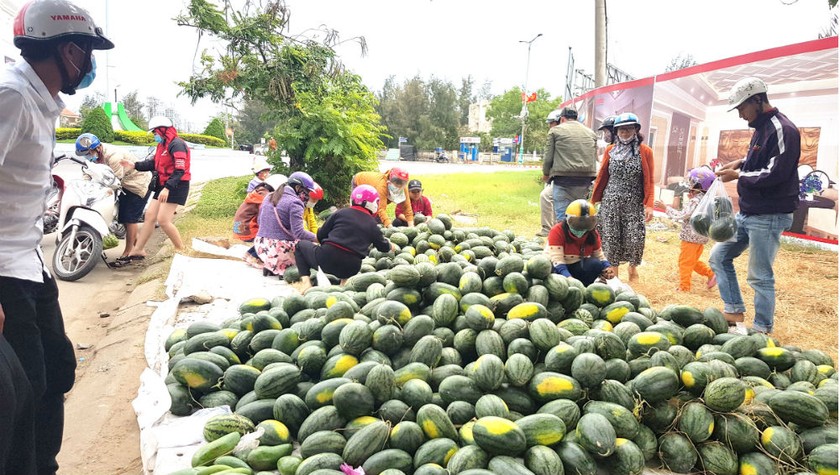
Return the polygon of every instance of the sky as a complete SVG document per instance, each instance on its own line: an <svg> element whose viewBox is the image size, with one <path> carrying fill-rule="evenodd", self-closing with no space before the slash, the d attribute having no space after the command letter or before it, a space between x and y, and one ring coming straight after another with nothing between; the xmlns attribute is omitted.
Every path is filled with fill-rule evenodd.
<svg viewBox="0 0 840 475"><path fill-rule="evenodd" d="M337 31L342 39L364 36L369 54L362 56L357 42L348 41L336 48L342 60L373 91L379 90L391 74L400 82L418 75L425 80L434 76L459 86L463 77L472 76L476 91L488 80L494 95L526 83L530 91L543 88L556 97L563 95L570 48L575 60L575 68L594 74L595 0L519 0L515 2L482 0L286 0L291 11L290 34L317 30L322 24ZM639 79L662 73L674 57L690 55L700 64L756 51L814 39L829 24L828 0L708 0L701 2L666 0L607 1L607 61ZM97 79L91 88L66 99L69 108L76 110L86 92L99 91L111 99L137 89L140 98L151 96L174 105L196 130L203 127L222 108L203 99L193 106L185 98L178 98L177 81L186 80L197 63L196 52L214 45L206 39L199 40L196 30L177 26L172 18L185 8L186 0L144 0L136 3L123 0L73 0L88 10L117 46L110 53L97 53ZM529 60L527 41L542 33L531 45Z"/></svg>

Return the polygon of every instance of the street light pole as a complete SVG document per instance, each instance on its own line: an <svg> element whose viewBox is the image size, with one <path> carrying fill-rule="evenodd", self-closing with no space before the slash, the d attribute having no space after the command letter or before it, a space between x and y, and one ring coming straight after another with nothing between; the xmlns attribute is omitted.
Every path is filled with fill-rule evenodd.
<svg viewBox="0 0 840 475"><path fill-rule="evenodd" d="M527 88L530 62L530 54L532 43L542 36L541 32L529 41L520 40L519 43L528 43L528 49L526 65L526 71L524 87L523 107L520 116L522 122L522 126L520 138L519 157L519 163L524 164L524 143L526 122L528 115L527 103L528 95L528 90Z"/></svg>

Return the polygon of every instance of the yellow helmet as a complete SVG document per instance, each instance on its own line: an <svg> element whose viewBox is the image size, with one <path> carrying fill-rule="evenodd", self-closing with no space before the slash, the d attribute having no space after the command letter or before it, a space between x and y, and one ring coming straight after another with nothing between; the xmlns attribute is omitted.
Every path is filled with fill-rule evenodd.
<svg viewBox="0 0 840 475"><path fill-rule="evenodd" d="M578 199L569 204L565 211L567 224L572 229L578 231L590 231L595 228L597 221L597 211L594 205L585 199Z"/></svg>

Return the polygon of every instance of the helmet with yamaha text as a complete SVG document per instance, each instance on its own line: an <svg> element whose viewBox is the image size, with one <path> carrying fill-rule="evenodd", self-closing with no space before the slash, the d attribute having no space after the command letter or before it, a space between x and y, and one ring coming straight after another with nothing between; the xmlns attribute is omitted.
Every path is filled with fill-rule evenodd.
<svg viewBox="0 0 840 475"><path fill-rule="evenodd" d="M358 185L351 193L351 203L355 206L359 206L365 208L372 216L378 211L380 198L379 194L373 186L369 185Z"/></svg>
<svg viewBox="0 0 840 475"><path fill-rule="evenodd" d="M23 50L35 44L42 44L57 40L71 42L80 40L89 42L91 49L98 50L108 50L113 48L114 44L104 36L102 29L97 27L88 11L66 0L33 0L23 5L16 15L13 24L14 45L18 48Z"/></svg>

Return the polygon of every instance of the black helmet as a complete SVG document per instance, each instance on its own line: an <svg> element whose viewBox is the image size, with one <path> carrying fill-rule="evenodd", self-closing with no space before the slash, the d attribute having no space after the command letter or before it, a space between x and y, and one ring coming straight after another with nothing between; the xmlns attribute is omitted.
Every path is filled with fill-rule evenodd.
<svg viewBox="0 0 840 475"><path fill-rule="evenodd" d="M616 116L608 116L603 120L601 125L597 130L607 129L611 131L612 131L614 124Z"/></svg>

